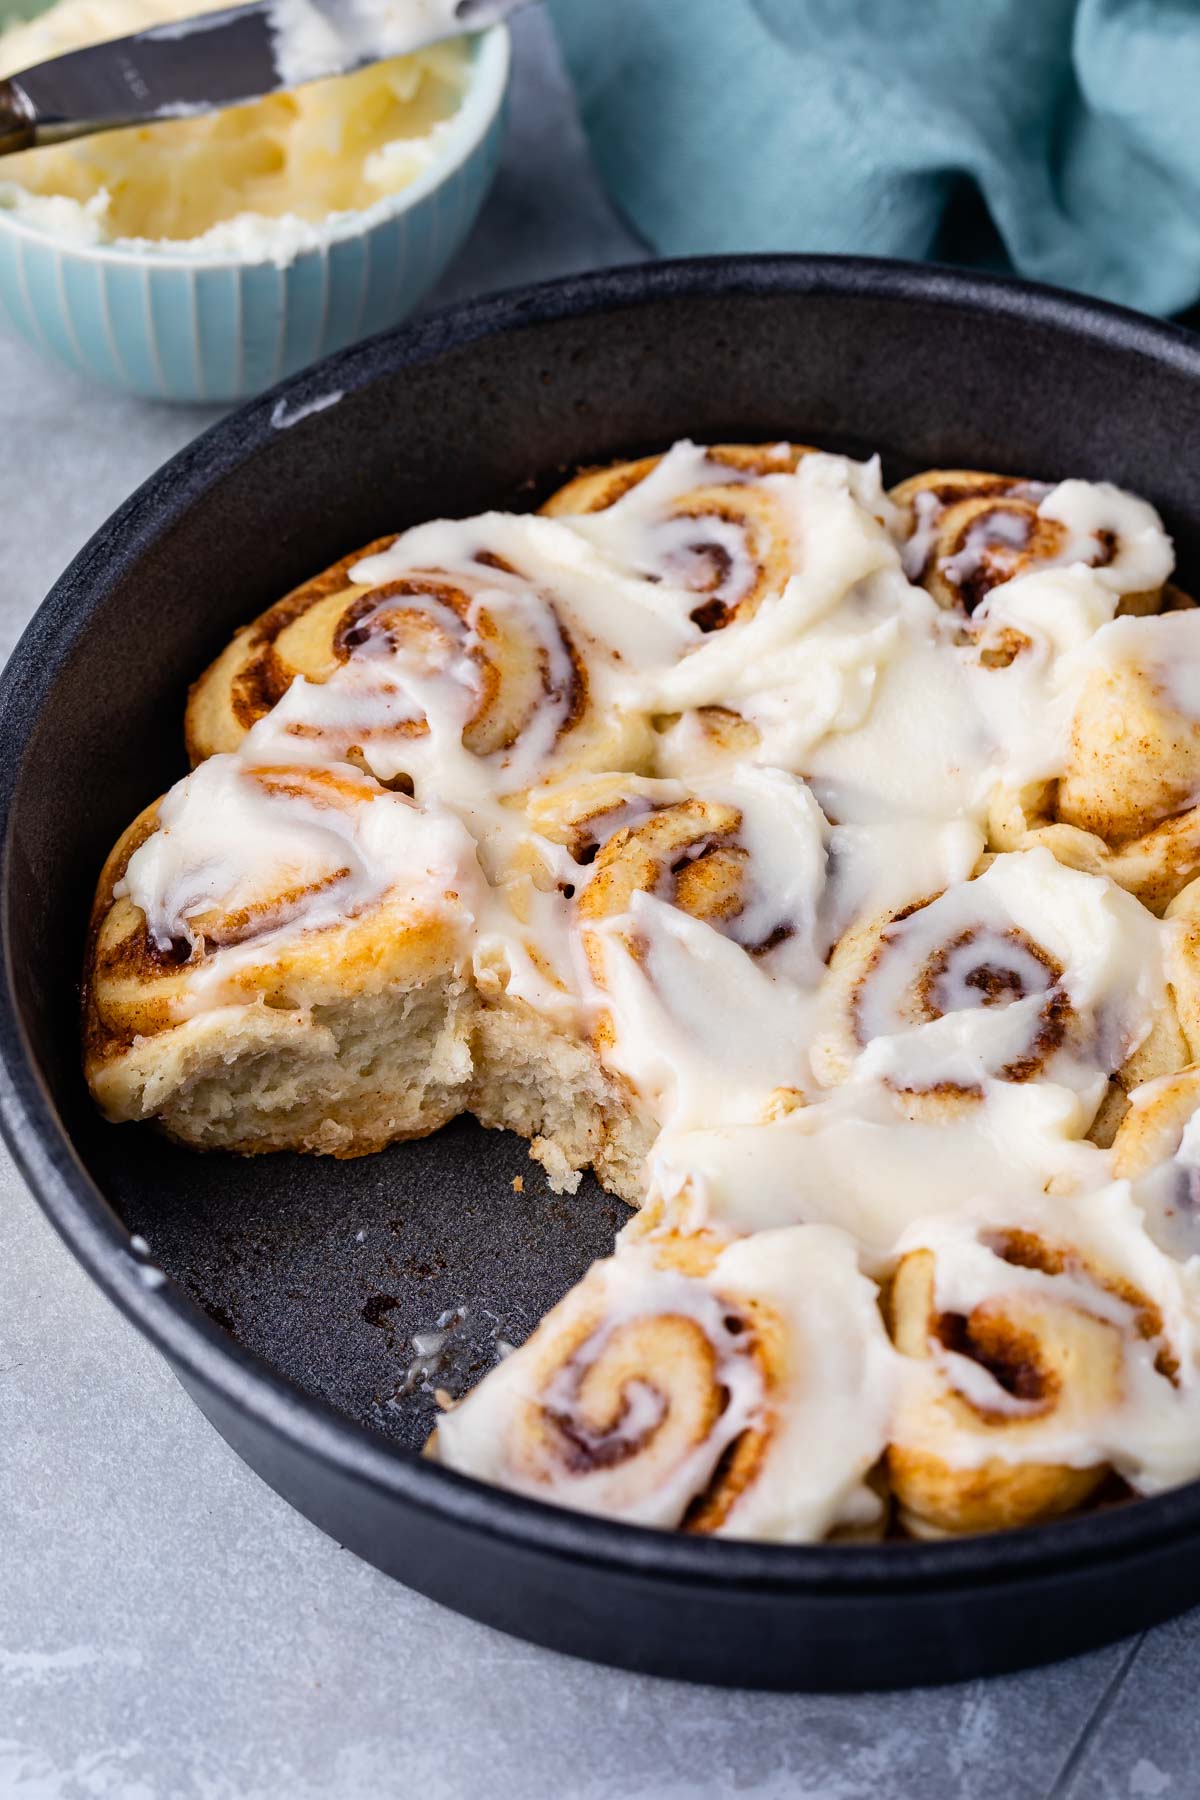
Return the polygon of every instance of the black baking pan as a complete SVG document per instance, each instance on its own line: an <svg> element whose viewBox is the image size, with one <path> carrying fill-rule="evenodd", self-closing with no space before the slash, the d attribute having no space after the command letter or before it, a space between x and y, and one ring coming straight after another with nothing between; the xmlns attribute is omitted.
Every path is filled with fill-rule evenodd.
<svg viewBox="0 0 1200 1800"><path fill-rule="evenodd" d="M673 441L790 438L857 453L880 449L889 480L934 464L1118 480L1155 501L1175 534L1184 583L1200 574L1200 338L1105 306L1009 282L890 263L770 257L661 265L582 277L468 304L335 357L220 423L155 475L81 552L28 627L0 684L0 1040L3 1130L34 1192L69 1246L115 1302L155 1342L216 1428L262 1477L345 1546L447 1605L547 1646L639 1670L722 1683L785 1688L860 1688L953 1679L1053 1659L1141 1628L1200 1599L1200 1484L1027 1532L938 1544L790 1547L710 1540L616 1525L516 1498L431 1465L415 1454L435 1418L434 1384L461 1391L608 1247L625 1210L588 1181L574 1198L553 1197L517 1140L464 1123L359 1162L191 1155L143 1127L101 1125L85 1097L77 1061L77 983L87 903L101 860L125 823L184 769L181 722L186 686L235 628L291 585L373 537L435 515L531 503L575 467ZM411 1337L450 1324L437 1372L412 1367Z"/></svg>

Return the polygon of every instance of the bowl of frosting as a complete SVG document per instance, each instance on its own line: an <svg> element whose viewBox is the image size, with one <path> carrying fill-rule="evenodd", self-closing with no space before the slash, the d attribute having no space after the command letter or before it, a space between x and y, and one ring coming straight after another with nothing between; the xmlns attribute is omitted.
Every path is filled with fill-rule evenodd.
<svg viewBox="0 0 1200 1800"><path fill-rule="evenodd" d="M327 353L396 323L417 305L468 233L497 164L510 59L507 30L498 25L471 38L455 39L333 79L315 80L219 114L174 118L0 159L0 317L48 355L117 389L164 401L223 402L252 396ZM0 29L0 77L74 49L210 10L219 0L59 0L37 16Z"/></svg>

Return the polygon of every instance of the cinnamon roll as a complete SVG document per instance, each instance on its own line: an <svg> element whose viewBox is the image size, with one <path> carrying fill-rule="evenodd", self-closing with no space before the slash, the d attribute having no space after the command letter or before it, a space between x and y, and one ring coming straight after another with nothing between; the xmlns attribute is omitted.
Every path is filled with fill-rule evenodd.
<svg viewBox="0 0 1200 1800"><path fill-rule="evenodd" d="M85 991L85 1068L92 1094L112 1121L154 1117L171 1135L198 1147L257 1151L286 1148L354 1156L435 1129L463 1107L470 1072L470 932L481 881L473 845L457 820L420 809L347 765L262 767L221 754L203 764L134 822L110 855L96 896Z"/></svg>
<svg viewBox="0 0 1200 1800"><path fill-rule="evenodd" d="M454 1469L554 1503L626 1521L716 1535L799 1542L818 1540L841 1526L861 1527L879 1518L881 1501L866 1481L886 1442L893 1364L872 1284L860 1274L850 1239L829 1228L802 1227L743 1240L715 1253L706 1244L678 1245L665 1254L634 1245L599 1264L550 1312L531 1337L442 1419L430 1452Z"/></svg>
<svg viewBox="0 0 1200 1800"><path fill-rule="evenodd" d="M789 480L799 551L793 577L778 595L764 600L755 616L690 649L647 686L658 726L657 768L684 777L748 762L786 769L812 782L825 809L838 822L878 822L901 815L981 820L986 812L988 764L991 746L960 649L964 626L904 578L896 545L876 516L851 465L813 453Z"/></svg>
<svg viewBox="0 0 1200 1800"><path fill-rule="evenodd" d="M1200 706L1200 613L1186 597L1176 593L1171 611L1154 617L1117 619L1095 633L1079 675L1057 779L1001 785L992 803L988 831L998 848L1015 848L1043 842L1064 863L1110 876L1158 913L1200 870Z"/></svg>
<svg viewBox="0 0 1200 1800"><path fill-rule="evenodd" d="M435 787L444 801L461 792L460 811L486 810L489 803L575 769L641 766L649 753L646 722L604 691L606 654L571 616L568 599L554 584L588 585L588 572L558 565L553 544L571 539L546 523L499 520L441 524L375 543L298 588L240 632L191 690L186 733L192 761L249 743L257 760L352 760L386 783L424 798Z"/></svg>
<svg viewBox="0 0 1200 1800"><path fill-rule="evenodd" d="M689 619L700 632L709 633L752 615L766 595L779 592L793 573L795 550L786 502L765 478L793 472L808 448L789 444L700 446L683 441L666 453L585 472L562 487L542 506L545 514L568 522L620 566L645 579L683 590L689 598Z"/></svg>
<svg viewBox="0 0 1200 1800"><path fill-rule="evenodd" d="M602 778L535 797L529 812L543 836L560 844L571 857L572 931L597 1010L591 1031L600 1055L657 1123L758 1116L776 1097L808 1086L807 1023L823 967L817 948L818 914L825 881L825 822L808 788L778 770L747 770L734 777L689 788L678 782Z"/></svg>
<svg viewBox="0 0 1200 1800"><path fill-rule="evenodd" d="M1149 1243L1127 1192L1118 1184L1080 1205L1059 1202L1019 1211L971 1208L916 1227L891 1284L889 1307L894 1345L906 1360L886 1460L903 1521L917 1535L988 1531L1029 1524L1077 1509L1114 1473L1138 1491L1151 1492L1200 1473L1195 1332L1187 1285L1179 1266Z"/></svg>
<svg viewBox="0 0 1200 1800"><path fill-rule="evenodd" d="M936 469L919 474L891 489L890 498L900 511L905 573L928 590L940 606L971 614L992 589L1034 569L1083 563L1119 596L1122 612L1156 612L1172 563L1171 547L1157 512L1145 502L1109 484L1069 480L1056 485L976 471Z"/></svg>
<svg viewBox="0 0 1200 1800"><path fill-rule="evenodd" d="M1140 904L1112 883L1062 867L1044 849L996 857L983 873L924 903L873 919L847 933L834 952L811 1059L819 1079L829 1084L863 1077L883 1080L918 1116L935 1118L981 1102L991 1083L1045 1081L1078 1093L1083 1130L1099 1106L1111 1075L1124 1087L1180 1066L1188 1052L1165 982L1163 929Z"/></svg>

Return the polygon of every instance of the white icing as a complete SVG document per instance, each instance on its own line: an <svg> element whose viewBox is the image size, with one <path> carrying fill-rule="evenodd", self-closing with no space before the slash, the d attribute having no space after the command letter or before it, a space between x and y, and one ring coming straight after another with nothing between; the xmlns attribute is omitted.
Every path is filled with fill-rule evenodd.
<svg viewBox="0 0 1200 1800"><path fill-rule="evenodd" d="M991 785L998 780L1017 786L1062 774L1076 702L1096 645L1111 624L1119 596L1099 580L1097 571L1075 567L1034 572L995 587L975 612L972 639L959 653L965 669L970 704L976 709L992 748ZM1007 634L1016 634L1021 648L1005 666L988 666L987 657L1004 645Z"/></svg>
<svg viewBox="0 0 1200 1800"><path fill-rule="evenodd" d="M832 731L799 757L788 757L811 780L831 815L840 821L871 823L909 814L979 821L985 813L989 788L989 742L963 665L952 649L953 624L922 591L909 589L894 576L886 592L887 612L899 628L876 669L868 710L847 729ZM774 746L769 728L764 739L768 755ZM761 708L752 714L756 722L764 716Z"/></svg>
<svg viewBox="0 0 1200 1800"><path fill-rule="evenodd" d="M985 1104L937 1125L908 1120L880 1085L851 1085L768 1124L663 1133L651 1154L648 1201L663 1204L665 1228L745 1235L796 1223L836 1224L855 1237L869 1272L879 1277L891 1270L898 1240L913 1222L951 1210L966 1200L1039 1199L1049 1187L1058 1193L1089 1191L1109 1181L1108 1156L1079 1137L1087 1119L1073 1093L1052 1084L992 1084ZM642 1228L636 1219L629 1229L636 1236Z"/></svg>
<svg viewBox="0 0 1200 1800"><path fill-rule="evenodd" d="M257 768L242 756L220 755L207 760L163 797L156 829L135 852L113 894L127 897L145 914L149 937L160 951L189 948L187 1011L222 1004L229 978L250 965L269 964L282 946L304 934L332 930L384 903L414 918L453 912L469 923L481 886L473 843L453 816L425 811L348 768L335 769L336 791L319 778L308 784L303 773Z"/></svg>
<svg viewBox="0 0 1200 1800"><path fill-rule="evenodd" d="M1029 547L1033 522L1028 512L1013 510L1012 502L1036 503L1036 516L1065 528L1056 550L1038 544L1035 553L1039 571L1089 565L1102 585L1116 596L1154 590L1167 580L1173 566L1173 546L1155 509L1145 501L1112 485L1071 479L1052 487L1036 482L1017 483L994 495L966 492L946 503L932 490L918 491L912 504L909 534L902 548L903 567L910 579L917 580L924 572L934 550L947 506L978 499L989 504L968 526L958 550L938 560L937 571L957 590L994 560L999 572L1014 566Z"/></svg>
<svg viewBox="0 0 1200 1800"><path fill-rule="evenodd" d="M395 211L395 194L422 177L460 143L461 100L471 78L469 57L461 44L441 44L408 57L385 47L428 40L452 9L446 0L357 0L325 10L310 0L274 0L282 66L293 80L306 79L386 51L388 59L351 76L264 97L220 114L181 104L156 122L5 158L0 208L36 230L77 246L116 244L124 249L189 258L228 258L285 265L350 229L366 229ZM179 39L212 29L214 0L58 0L40 16L0 32L0 76L106 39L139 31Z"/></svg>
<svg viewBox="0 0 1200 1800"><path fill-rule="evenodd" d="M726 802L741 812L740 840L749 853L748 891L742 911L722 929L692 917L653 894L636 890L628 912L605 919L594 931L603 948L602 997L616 1029L609 1060L651 1104L658 1117L677 1126L758 1117L773 1088L811 1085L807 1053L813 998L823 970L816 948L817 915L824 885L825 823L809 790L780 771L748 770L694 790L702 797ZM753 955L781 927L790 933L775 946Z"/></svg>
<svg viewBox="0 0 1200 1800"><path fill-rule="evenodd" d="M907 577L915 583L922 576L936 540L938 524L944 506L935 493L925 489L915 495L912 505L911 529L902 546L902 567Z"/></svg>
<svg viewBox="0 0 1200 1800"><path fill-rule="evenodd" d="M841 1232L816 1227L766 1233L726 1249L705 1277L687 1277L657 1266L652 1252L634 1247L596 1266L550 1315L531 1340L504 1360L438 1427L438 1455L447 1465L572 1507L643 1524L676 1525L712 1480L723 1452L749 1430L764 1434L767 1446L755 1474L718 1528L718 1534L793 1541L817 1540L843 1519L859 1521L877 1511L861 1483L884 1447L895 1359L885 1339L872 1286L859 1272L851 1243ZM579 1379L628 1323L658 1316L693 1321L716 1355L712 1375L726 1391L727 1400L705 1437L681 1443L672 1435L671 1394L709 1376L700 1358L689 1369L652 1365L626 1379L619 1435L626 1452L599 1468L523 1453L521 1437L531 1414L571 1419L579 1443L594 1449L578 1410ZM752 1353L752 1330L728 1331L727 1317L743 1295L780 1319L778 1378L769 1384ZM561 1363L552 1356L556 1339L571 1341L576 1322L595 1321L583 1345Z"/></svg>
<svg viewBox="0 0 1200 1800"><path fill-rule="evenodd" d="M997 510L978 518L968 529L961 549L939 563L939 570L956 586L968 581L978 570L994 546L1019 551L1025 548L1029 535L1028 521L1019 514Z"/></svg>
<svg viewBox="0 0 1200 1800"><path fill-rule="evenodd" d="M1155 589L1168 579L1174 564L1173 547L1156 510L1148 502L1109 483L1093 483L1071 479L1058 484L1037 508L1041 516L1066 526L1069 539L1056 560L1064 565L1079 561L1091 564L1105 553L1099 534L1107 533L1117 540L1111 560L1098 562L1093 570L1099 582L1119 595Z"/></svg>
<svg viewBox="0 0 1200 1800"><path fill-rule="evenodd" d="M549 590L572 625L622 683L637 684L647 672L671 666L689 645L700 641L700 633L682 613L677 590L628 577L612 566L563 521L545 517L490 512L466 520L436 520L404 532L389 549L358 561L352 572L356 580L370 586L394 580L413 568L460 568L485 552L523 571L532 584Z"/></svg>
<svg viewBox="0 0 1200 1800"><path fill-rule="evenodd" d="M319 0L269 0L269 17L275 44L276 67L285 86L292 87L354 69L365 63L404 56L461 31L457 0L337 0L337 4L321 4ZM191 23L167 28L176 31L194 29Z"/></svg>
<svg viewBox="0 0 1200 1800"><path fill-rule="evenodd" d="M855 1026L862 1048L855 1067L858 1078L881 1079L918 1091L948 1082L969 1090L1021 1063L1036 1044L1056 995L1064 995L1072 1016L1063 1040L1041 1063L1041 1073L1098 1103L1106 1079L1145 1039L1167 995L1162 963L1164 928L1132 897L1102 877L1086 875L1059 864L1046 849L997 856L981 877L959 885L885 930L886 951L868 973L856 997ZM932 969L925 1016L913 1017L912 984Z"/></svg>
<svg viewBox="0 0 1200 1800"><path fill-rule="evenodd" d="M983 834L973 822L957 819L943 822L932 819L917 818L874 821L868 824L837 824L830 829L825 888L821 904L818 949L825 959L851 925L870 915L896 910L969 878L983 850Z"/></svg>
<svg viewBox="0 0 1200 1800"><path fill-rule="evenodd" d="M1087 665L1115 673L1123 668L1139 671L1152 682L1169 709L1190 725L1200 725L1200 607L1146 617L1122 616L1095 633Z"/></svg>
<svg viewBox="0 0 1200 1800"><path fill-rule="evenodd" d="M752 615L708 636L649 687L648 704L663 713L704 705L727 705L803 678L807 665L827 652L822 677L841 691L864 658L881 654L895 630L890 621L865 618L855 595L856 585L880 570L898 568L898 555L887 533L853 495L852 466L845 459L815 454L803 458L795 474L762 477L759 484L786 521L795 570L780 592L769 594ZM813 634L813 630L849 601L849 637L861 638L865 624L869 647L853 647L847 669L846 632ZM836 717L838 701L826 702L826 711Z"/></svg>

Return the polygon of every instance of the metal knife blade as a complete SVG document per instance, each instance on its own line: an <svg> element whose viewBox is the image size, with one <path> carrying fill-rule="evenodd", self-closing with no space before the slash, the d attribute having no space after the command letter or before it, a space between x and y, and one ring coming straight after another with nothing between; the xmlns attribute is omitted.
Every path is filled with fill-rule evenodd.
<svg viewBox="0 0 1200 1800"><path fill-rule="evenodd" d="M529 0L254 0L249 4L202 14L62 55L0 81L0 154L127 126L217 110L417 50L448 37L472 32L509 15Z"/></svg>

